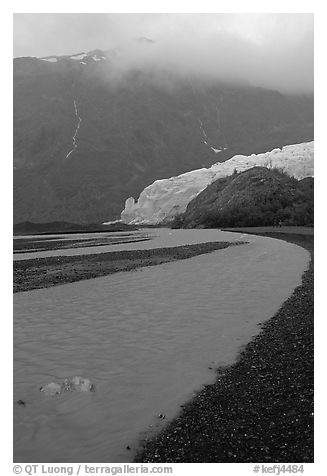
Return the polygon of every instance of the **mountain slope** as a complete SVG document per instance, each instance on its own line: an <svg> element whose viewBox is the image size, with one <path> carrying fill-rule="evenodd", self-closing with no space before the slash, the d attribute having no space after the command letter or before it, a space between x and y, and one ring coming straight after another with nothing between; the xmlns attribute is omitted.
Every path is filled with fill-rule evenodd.
<svg viewBox="0 0 327 476"><path fill-rule="evenodd" d="M255 167L247 171L219 179L211 184L187 205L186 212L176 220L176 225L188 228L205 227L263 226L276 224L281 220L286 225L313 225L313 178L307 178L299 181L285 174L277 169L269 169L262 167Z"/></svg>
<svg viewBox="0 0 327 476"><path fill-rule="evenodd" d="M311 97L289 96L259 88L230 86L180 78L166 71L134 70L117 77L117 61L115 52L96 51L71 56L42 58L18 58L14 60L14 222L27 221L69 221L82 223L108 220L118 217L127 196L137 196L144 188L155 180L225 160L238 153L257 153L287 144L311 140L313 136L313 101Z"/></svg>

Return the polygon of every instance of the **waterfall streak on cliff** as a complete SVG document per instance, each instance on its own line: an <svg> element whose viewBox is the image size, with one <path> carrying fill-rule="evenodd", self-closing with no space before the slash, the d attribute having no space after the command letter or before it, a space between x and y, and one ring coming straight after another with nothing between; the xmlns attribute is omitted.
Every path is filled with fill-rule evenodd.
<svg viewBox="0 0 327 476"><path fill-rule="evenodd" d="M70 156L73 151L77 148L77 136L82 120L82 119L79 115L77 104L76 100L74 98L74 103L75 115L77 119L77 124L74 135L73 134L73 139L72 144L73 142L73 147L66 156L66 159Z"/></svg>

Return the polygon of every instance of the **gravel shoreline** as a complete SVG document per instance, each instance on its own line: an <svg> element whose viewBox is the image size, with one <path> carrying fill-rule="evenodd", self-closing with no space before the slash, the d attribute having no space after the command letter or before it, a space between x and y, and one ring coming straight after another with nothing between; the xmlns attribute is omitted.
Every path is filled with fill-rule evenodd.
<svg viewBox="0 0 327 476"><path fill-rule="evenodd" d="M180 415L167 425L159 435L143 442L143 448L135 457L135 462L173 462L178 463L207 462L259 462L288 463L313 462L313 395L314 387L313 364L313 235L290 233L262 232L256 234L285 240L303 247L311 253L311 262L307 271L303 274L302 283L284 303L276 314L262 326L262 331L244 348L235 364L224 369L217 369L217 378L214 384L205 386L192 401L183 406Z"/></svg>
<svg viewBox="0 0 327 476"><path fill-rule="evenodd" d="M86 255L66 256L57 256L14 261L14 293L39 289L46 288L54 286L108 275L116 272L137 270L137 268L157 265L177 260L187 259L202 254L208 253L235 245L246 244L246 241L235 241L233 242L210 242L191 245L185 245L176 247L141 250L110 252Z"/></svg>

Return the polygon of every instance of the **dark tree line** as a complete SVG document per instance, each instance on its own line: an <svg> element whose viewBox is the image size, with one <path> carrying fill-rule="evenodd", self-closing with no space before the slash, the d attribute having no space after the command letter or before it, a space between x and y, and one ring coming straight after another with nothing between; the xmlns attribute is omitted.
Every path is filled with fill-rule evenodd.
<svg viewBox="0 0 327 476"><path fill-rule="evenodd" d="M244 191L238 197L238 191L232 193L219 202L219 196L225 193L226 189L222 189L220 184L216 184L216 188L206 189L207 203L203 203L203 199L200 195L193 200L185 213L175 217L171 225L174 228L200 227L209 228L253 226L272 226L280 223L291 226L313 226L314 220L314 187L313 178L307 178L300 181L290 177L278 170L268 172L274 176L269 175L265 181L260 176L251 178L250 185L245 195ZM211 189L211 195L216 194L216 202L213 201L212 196L208 199ZM232 174L230 181L235 180L236 174ZM242 186L246 177L242 177L243 181ZM247 172L237 175L239 177Z"/></svg>

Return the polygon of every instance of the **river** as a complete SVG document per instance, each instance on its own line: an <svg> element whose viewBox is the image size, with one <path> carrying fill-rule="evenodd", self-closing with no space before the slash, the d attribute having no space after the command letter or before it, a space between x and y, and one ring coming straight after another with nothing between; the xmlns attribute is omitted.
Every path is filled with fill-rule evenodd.
<svg viewBox="0 0 327 476"><path fill-rule="evenodd" d="M205 384L212 382L215 376L213 367L233 363L241 347L260 331L258 323L270 318L299 283L309 261L309 254L300 247L275 239L209 230L150 230L158 241L113 245L110 249L127 249L149 247L168 246L184 242L223 240L247 239L248 244L232 247L189 259L50 288L14 294L14 400L23 399L27 406L14 406L14 462L130 462L142 436L157 430L180 411L180 406ZM97 386L95 393L69 392L51 398L40 391L42 385L76 375L88 378ZM159 413L165 415L166 419L158 418Z"/></svg>

